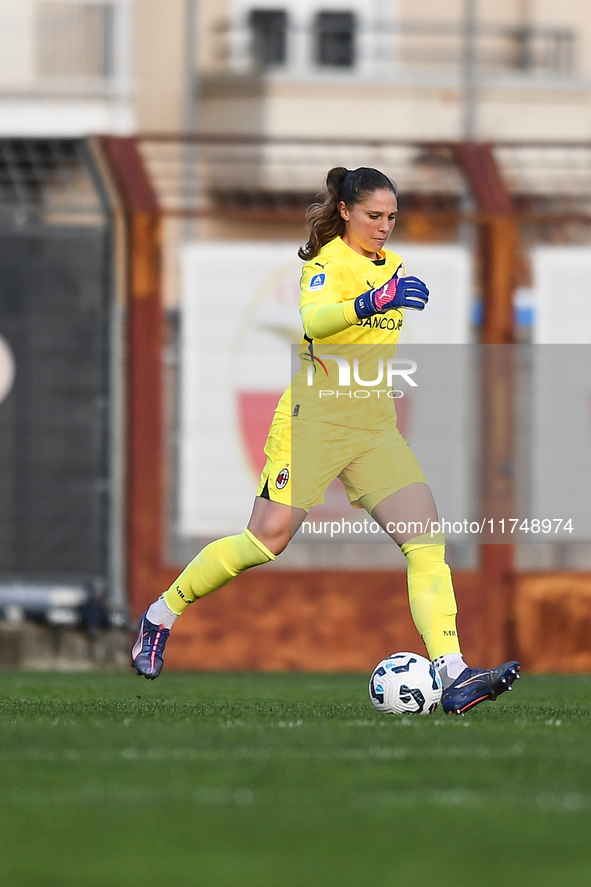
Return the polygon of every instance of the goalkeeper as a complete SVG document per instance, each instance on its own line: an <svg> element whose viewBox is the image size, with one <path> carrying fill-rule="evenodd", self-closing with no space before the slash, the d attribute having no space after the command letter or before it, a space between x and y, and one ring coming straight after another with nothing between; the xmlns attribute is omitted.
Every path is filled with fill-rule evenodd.
<svg viewBox="0 0 591 887"><path fill-rule="evenodd" d="M354 170L337 167L328 172L325 191L308 210L309 239L298 255L305 261L301 279L300 311L304 333L300 348L301 368L277 405L265 448L267 458L247 528L239 535L222 538L206 546L140 618L138 637L132 651L132 664L138 674L154 680L162 670L165 646L173 624L189 605L224 585L244 570L273 560L284 550L312 507L322 501L328 484L339 476L353 506L365 509L391 536L406 556L409 598L413 621L443 681L443 710L458 715L510 688L519 674L519 663L511 661L492 669L470 669L463 660L456 630L456 603L442 535L415 535L417 525L428 529L438 519L433 497L419 464L397 428L394 400L386 389L379 390L380 372L393 356L406 309L424 310L430 296L426 285L416 277L404 276L401 257L384 248L395 224L397 201L395 184L380 171L364 167ZM370 396L360 400L341 390L341 369L353 366L356 379L372 380ZM344 395L327 401L318 390ZM410 525L409 532L397 532Z"/></svg>

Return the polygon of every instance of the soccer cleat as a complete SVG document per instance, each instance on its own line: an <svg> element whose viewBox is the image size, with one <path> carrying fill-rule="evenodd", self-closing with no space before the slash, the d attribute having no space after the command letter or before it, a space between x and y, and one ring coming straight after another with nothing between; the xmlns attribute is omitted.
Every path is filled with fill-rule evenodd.
<svg viewBox="0 0 591 887"><path fill-rule="evenodd" d="M521 665L517 662L511 661L491 670L483 670L466 668L454 682L443 692L442 701L442 706L445 713L459 715L463 714L481 702L488 700L495 700L501 693L512 689L513 682L520 677L519 670Z"/></svg>
<svg viewBox="0 0 591 887"><path fill-rule="evenodd" d="M149 621L144 613L140 618L138 635L131 653L132 667L136 669L137 674L151 680L156 679L162 671L165 647L170 631L163 626L156 625Z"/></svg>

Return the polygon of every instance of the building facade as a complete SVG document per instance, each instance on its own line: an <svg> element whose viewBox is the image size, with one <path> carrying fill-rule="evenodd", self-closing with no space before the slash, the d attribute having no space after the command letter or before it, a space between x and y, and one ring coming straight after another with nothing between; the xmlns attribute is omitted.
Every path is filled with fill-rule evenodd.
<svg viewBox="0 0 591 887"><path fill-rule="evenodd" d="M195 132L280 138L315 136L430 139L461 139L575 140L591 138L591 21L586 0L498 0L494 4L476 0L302 0L4 0L0 7L0 135L83 135L100 132Z"/></svg>
<svg viewBox="0 0 591 887"><path fill-rule="evenodd" d="M283 0L231 0L228 9L220 12L215 24L209 19L210 52L202 56L200 84L199 125L202 131L281 137L312 135L428 139L585 139L591 135L591 25L584 0L572 0L560 5L542 0L507 0L493 4L460 0L444 4L431 0Z"/></svg>

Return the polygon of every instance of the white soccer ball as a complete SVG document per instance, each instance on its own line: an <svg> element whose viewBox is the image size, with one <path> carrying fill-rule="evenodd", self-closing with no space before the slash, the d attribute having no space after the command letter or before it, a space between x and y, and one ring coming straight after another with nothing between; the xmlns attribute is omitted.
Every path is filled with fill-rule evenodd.
<svg viewBox="0 0 591 887"><path fill-rule="evenodd" d="M442 684L438 672L430 661L416 653L402 652L393 654L380 662L371 675L369 686L369 695L374 706L379 712L396 713L430 714L435 710L442 697Z"/></svg>

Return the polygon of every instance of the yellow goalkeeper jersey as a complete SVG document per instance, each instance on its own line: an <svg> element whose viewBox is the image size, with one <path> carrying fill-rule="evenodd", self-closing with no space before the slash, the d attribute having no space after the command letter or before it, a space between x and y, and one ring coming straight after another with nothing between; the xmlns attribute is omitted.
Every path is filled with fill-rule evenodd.
<svg viewBox="0 0 591 887"><path fill-rule="evenodd" d="M379 288L395 275L402 265L401 257L387 250L381 250L379 259L372 260L359 254L337 237L324 246L316 256L304 265L300 282L300 305L304 334L299 350L301 366L278 404L277 413L281 415L371 430L383 430L395 424L396 415L392 393L392 361L403 321L403 309L395 309L361 320L357 318L354 306L355 298L369 290Z"/></svg>

